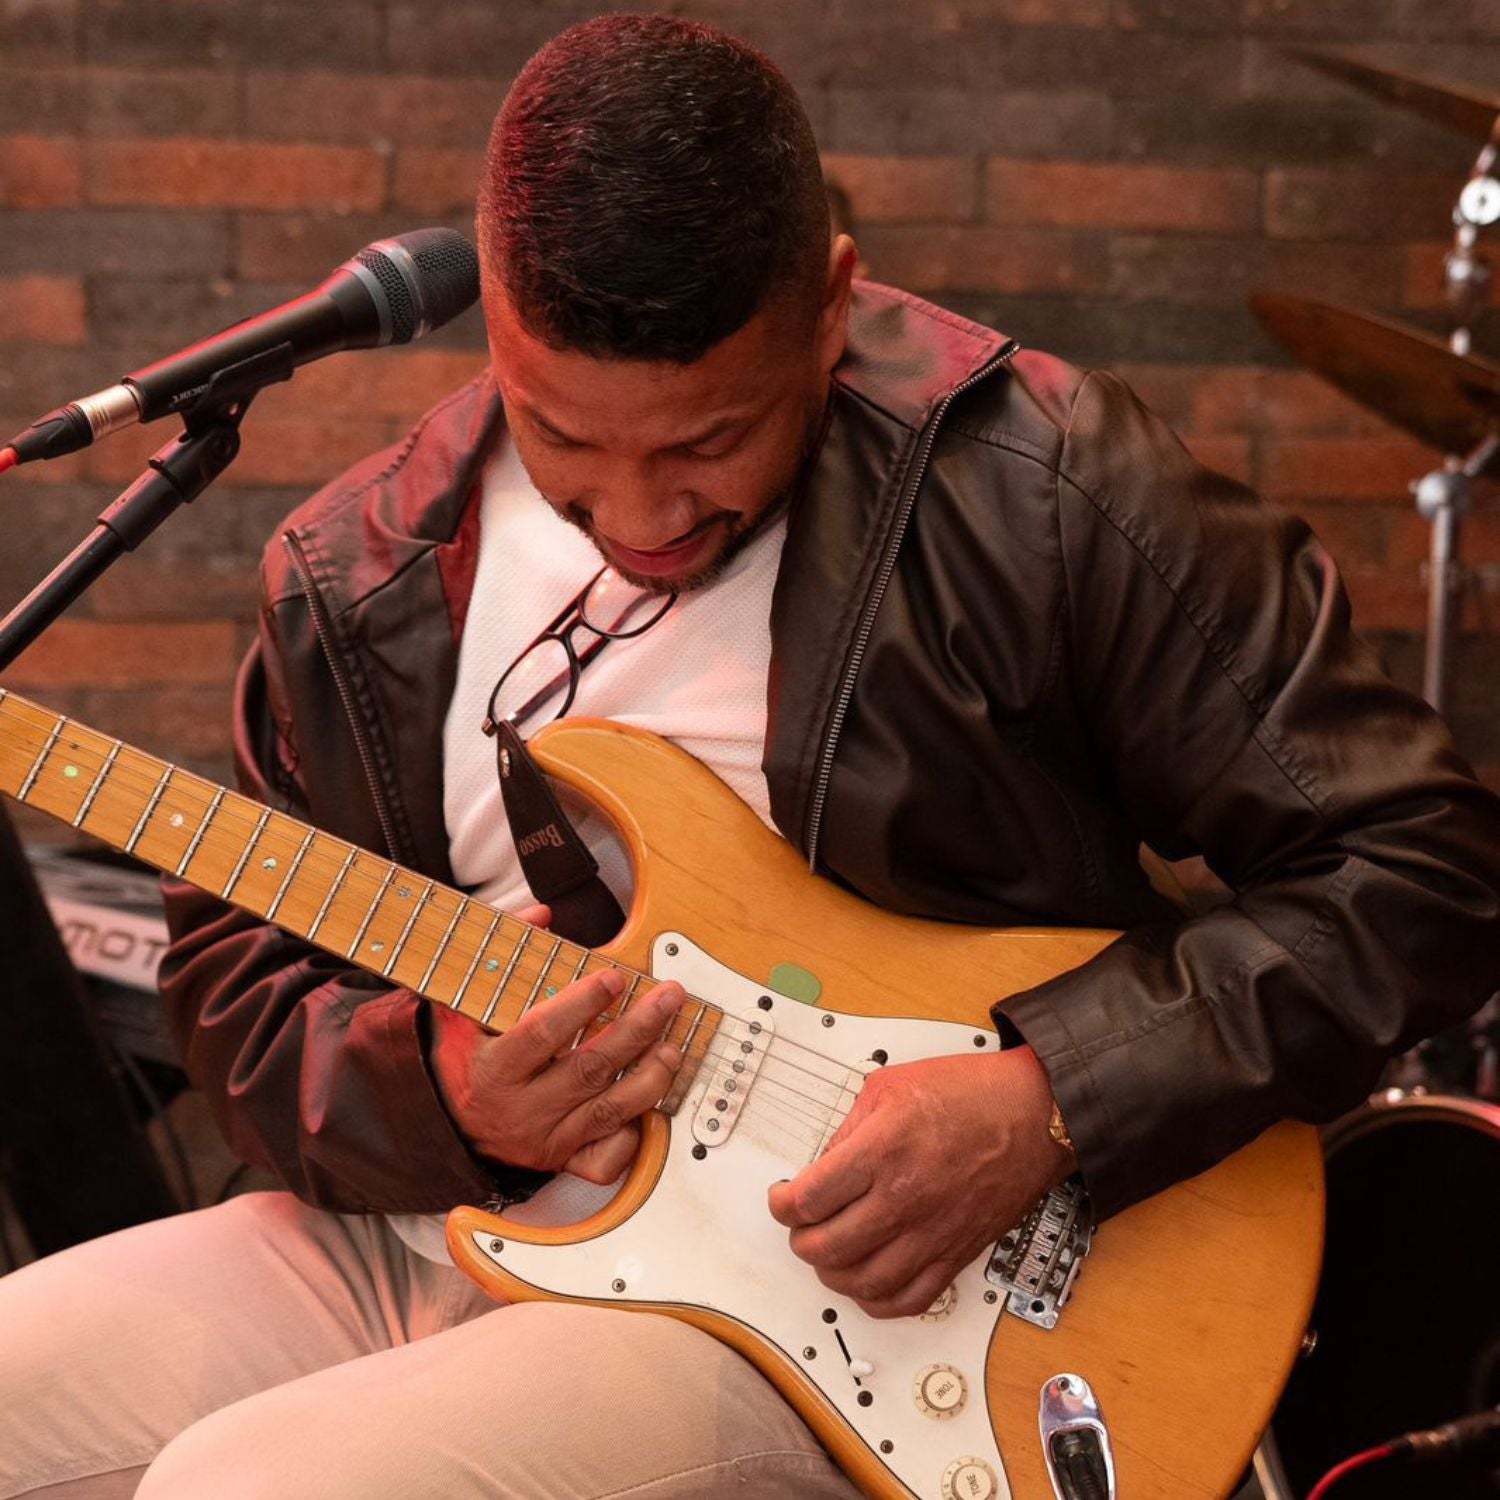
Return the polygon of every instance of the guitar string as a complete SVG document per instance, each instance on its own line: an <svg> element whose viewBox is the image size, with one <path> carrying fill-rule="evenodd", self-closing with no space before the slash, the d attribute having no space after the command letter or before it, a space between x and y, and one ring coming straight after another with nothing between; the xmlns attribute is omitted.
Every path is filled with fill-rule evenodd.
<svg viewBox="0 0 1500 1500"><path fill-rule="evenodd" d="M216 793L219 789L212 783L189 772L178 772L166 786L158 804L152 811L151 822L163 814L169 815L175 812L204 813L212 806L212 796L199 796L200 789ZM204 830L194 857L207 848L212 852L226 853L231 851L246 852L246 839L234 837L226 816L233 817L248 832L256 827L259 818L250 818L240 814L238 808L227 800L215 812L212 820ZM840 1090L847 1088L847 1081L851 1076L860 1077L856 1070L816 1049L783 1037L776 1037L782 1051L790 1048L818 1061L832 1066L842 1077L831 1077L813 1068L784 1059L783 1065L813 1078L821 1085L833 1087ZM422 937L441 939L446 932L446 924L454 918L454 910L436 913L433 922L424 922L425 912L420 913L408 932L402 949L403 957L410 952L417 959L430 958L438 947L426 948L417 940ZM144 775L117 761L109 773L108 784L124 789L140 791L148 798L163 781L162 775ZM361 894L355 887L356 878L377 896L385 883L373 874L360 868L357 859L345 873L348 877L341 889L350 895L351 899L358 900ZM794 1089L789 1085L768 1079L766 1082L792 1097L805 1099L818 1113L803 1112L809 1121L818 1120L826 1110L825 1102L807 1093ZM71 753L69 763L87 762L87 769L98 770L106 764L107 757L84 745L71 745L66 747ZM390 870L408 875L413 879L425 882L425 878L406 871L379 856L360 850L333 835L323 834L318 830L318 835L335 843L347 855L351 849L366 854L368 859ZM616 968L640 981L652 982L653 977L590 952L589 961ZM700 1054L705 1061L712 1059L717 1063L735 1061L735 1052L715 1052L713 1045ZM449 888L438 888L476 907L476 916L484 912L493 913L494 909L465 897ZM539 965L539 969L551 969L562 955L562 948L572 948L572 954L583 954L581 946L564 943L550 962ZM517 965L507 989L514 985L518 987L532 976L524 971L523 962ZM508 914L500 913L501 923L495 930L502 933L507 922L525 929L528 925ZM0 718L19 718L6 700L0 700ZM341 867L341 860L331 855L321 859L325 869L332 870ZM27 724L28 728L35 730L39 736L36 748L39 753L45 741L40 725ZM26 738L10 735L11 744L22 744L27 749L32 748L32 742ZM54 745L45 758L35 754L32 758L49 764L57 749ZM239 801L255 807L254 800L237 793L230 793ZM700 1004L706 1004L708 1009L719 1011L719 1007L690 996L689 1001ZM312 860L307 858L299 868L311 871ZM316 840L307 847L309 855L317 850ZM373 900L363 903L367 908L379 905ZM725 1045L739 1046L730 1038L725 1038ZM181 798L193 798L184 805L178 805ZM289 821L298 822L288 814L282 814ZM186 780L185 786L178 781L179 776ZM307 825L300 825L299 832L305 831ZM0 741L8 737L0 731ZM253 839L251 844L260 843L261 839ZM716 1046L718 1037L723 1032L716 1032ZM112 749L115 742L107 741ZM441 922L442 933L437 930ZM465 999L467 1003L467 986Z"/></svg>

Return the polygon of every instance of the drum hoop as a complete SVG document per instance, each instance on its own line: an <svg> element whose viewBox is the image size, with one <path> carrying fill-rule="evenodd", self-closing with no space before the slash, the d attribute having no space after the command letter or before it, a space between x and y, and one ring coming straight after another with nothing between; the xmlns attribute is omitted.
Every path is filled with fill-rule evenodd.
<svg viewBox="0 0 1500 1500"><path fill-rule="evenodd" d="M1391 1089L1375 1095L1359 1107L1325 1127L1322 1133L1326 1155L1397 1118L1451 1122L1457 1119L1471 1124L1500 1139L1500 1106L1460 1096L1428 1094Z"/></svg>

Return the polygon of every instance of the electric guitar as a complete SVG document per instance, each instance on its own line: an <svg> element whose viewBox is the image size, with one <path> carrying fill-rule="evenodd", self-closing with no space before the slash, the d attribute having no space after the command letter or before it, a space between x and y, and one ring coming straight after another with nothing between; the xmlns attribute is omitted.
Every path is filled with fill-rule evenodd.
<svg viewBox="0 0 1500 1500"><path fill-rule="evenodd" d="M930 1500L1046 1500L1046 1496L1213 1497L1228 1495L1266 1424L1307 1325L1322 1249L1322 1161L1312 1128L1280 1124L1223 1163L1094 1228L1083 1189L1067 1183L975 1263L920 1317L876 1321L821 1285L765 1210L766 1188L819 1156L874 1068L934 1055L996 1050L988 1005L1082 963L1113 940L1109 932L1020 928L994 932L891 916L818 878L704 767L660 739L602 721L564 721L533 742L542 768L590 798L619 828L635 863L636 895L624 930L607 949L587 951L0 689L0 790L496 1031L575 978L609 964L631 973L621 1010L653 979L678 978L690 997L667 1033L685 1055L669 1096L643 1120L641 1149L616 1194L582 1222L558 1227L462 1207L449 1216L448 1239L457 1264L501 1299L567 1299L678 1316L734 1346L778 1387L866 1495Z"/></svg>

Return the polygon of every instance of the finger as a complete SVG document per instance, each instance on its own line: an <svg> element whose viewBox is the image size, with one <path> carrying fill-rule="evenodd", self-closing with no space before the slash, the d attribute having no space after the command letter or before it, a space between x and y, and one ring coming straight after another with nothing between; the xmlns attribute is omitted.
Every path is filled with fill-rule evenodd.
<svg viewBox="0 0 1500 1500"><path fill-rule="evenodd" d="M551 908L544 904L535 904L523 907L511 913L514 918L528 925L545 929L550 928L553 916Z"/></svg>
<svg viewBox="0 0 1500 1500"><path fill-rule="evenodd" d="M524 1082L552 1064L554 1056L571 1047L576 1036L588 1023L615 1003L627 985L623 972L604 968L564 987L553 997L533 1008L495 1042L491 1065L498 1082Z"/></svg>
<svg viewBox="0 0 1500 1500"><path fill-rule="evenodd" d="M794 1228L820 1223L866 1194L874 1184L873 1154L857 1146L858 1135L850 1137L842 1146L832 1147L820 1158L789 1181L773 1184L769 1192L768 1203L772 1217L785 1227Z"/></svg>
<svg viewBox="0 0 1500 1500"><path fill-rule="evenodd" d="M639 1126L633 1121L612 1134L585 1144L564 1163L561 1170L596 1184L607 1185L617 1179L634 1158L639 1145Z"/></svg>
<svg viewBox="0 0 1500 1500"><path fill-rule="evenodd" d="M959 1267L941 1260L925 1268L915 1276L895 1286L889 1294L874 1298L853 1298L868 1316L883 1319L919 1316L930 1308L953 1281Z"/></svg>
<svg viewBox="0 0 1500 1500"><path fill-rule="evenodd" d="M893 1202L888 1194L869 1192L819 1224L792 1228L789 1238L790 1248L798 1257L816 1268L834 1270L850 1268L865 1261L909 1228L909 1219L900 1202Z"/></svg>
<svg viewBox="0 0 1500 1500"><path fill-rule="evenodd" d="M673 982L654 988L632 1003L623 1015L612 1021L564 1059L560 1073L575 1100L598 1092L658 1044L686 997L681 986Z"/></svg>
<svg viewBox="0 0 1500 1500"><path fill-rule="evenodd" d="M656 1105L668 1091L681 1057L675 1048L660 1047L605 1090L581 1103L562 1120L554 1132L554 1139L570 1156L589 1142L601 1140L615 1133Z"/></svg>

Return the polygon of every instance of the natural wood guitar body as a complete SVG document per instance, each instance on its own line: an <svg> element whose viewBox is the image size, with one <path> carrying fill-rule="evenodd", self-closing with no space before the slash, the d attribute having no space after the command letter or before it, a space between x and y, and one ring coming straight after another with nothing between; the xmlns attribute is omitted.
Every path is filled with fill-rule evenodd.
<svg viewBox="0 0 1500 1500"><path fill-rule="evenodd" d="M1103 1224L1055 1330L1044 1330L1007 1315L997 1318L985 1373L986 1395L1012 1493L1020 1500L1045 1500L1052 1492L1038 1435L1038 1394L1045 1380L1062 1371L1080 1371L1089 1379L1110 1428L1121 1498L1225 1496L1237 1480L1269 1418L1306 1328L1322 1252L1322 1168L1315 1131L1284 1123L1212 1170ZM793 962L821 980L818 1008L852 1015L954 1019L989 1032L988 1004L1081 964L1109 942L1113 934L1038 928L991 932L890 916L816 877L705 769L662 742L600 722L572 721L542 732L534 747L544 768L600 805L624 834L635 864L638 891L625 928L607 952L635 969L650 969L652 940L661 930L683 931L721 962L764 985L777 963ZM596 1217L566 1228L535 1226L465 1208L450 1217L449 1242L463 1268L503 1297L517 1301L555 1294L506 1272L475 1246L484 1235L519 1244L564 1245L601 1235L634 1215L659 1182L673 1132L686 1131L687 1120L652 1115L640 1156L617 1197ZM767 1344L747 1322L700 1307L588 1297L605 1305L644 1306L693 1323L742 1351L783 1391L860 1486L873 1497L909 1494L786 1354Z"/></svg>

